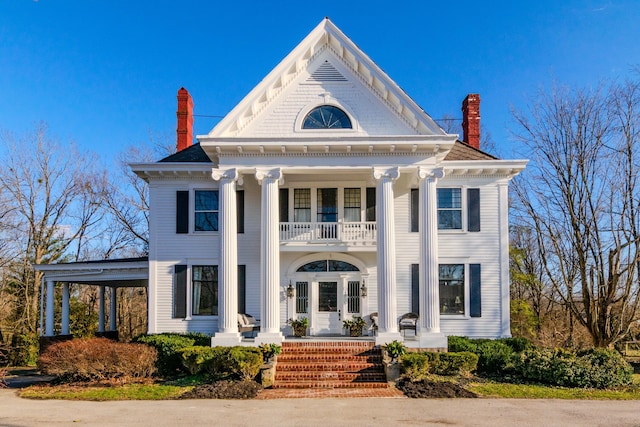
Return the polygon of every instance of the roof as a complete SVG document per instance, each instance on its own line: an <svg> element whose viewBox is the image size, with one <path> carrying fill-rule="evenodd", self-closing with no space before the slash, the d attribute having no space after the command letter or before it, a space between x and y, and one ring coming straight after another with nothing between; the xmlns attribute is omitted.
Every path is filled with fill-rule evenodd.
<svg viewBox="0 0 640 427"><path fill-rule="evenodd" d="M446 156L444 160L446 161L465 160L498 160L498 158L473 147L465 143L457 140L452 148Z"/></svg>
<svg viewBox="0 0 640 427"><path fill-rule="evenodd" d="M180 151L162 159L158 162L165 162L182 163L186 162L191 163L212 163L211 159L207 155L201 147L199 142L192 145L187 148Z"/></svg>

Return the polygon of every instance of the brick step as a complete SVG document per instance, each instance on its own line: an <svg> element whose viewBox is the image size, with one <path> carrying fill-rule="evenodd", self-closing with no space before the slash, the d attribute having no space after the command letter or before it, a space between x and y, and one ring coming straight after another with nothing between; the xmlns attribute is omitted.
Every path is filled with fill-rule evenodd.
<svg viewBox="0 0 640 427"><path fill-rule="evenodd" d="M278 357L278 363L316 363L336 361L366 362L375 363L379 363L383 360L381 354L375 355L373 354L367 355L331 354L330 353L316 354L303 353L297 354L281 353Z"/></svg>
<svg viewBox="0 0 640 427"><path fill-rule="evenodd" d="M359 372L338 372L334 371L318 372L278 372L275 377L276 382L281 382L316 381L335 381L358 382L386 382L386 377L384 372L367 372L363 373Z"/></svg>
<svg viewBox="0 0 640 427"><path fill-rule="evenodd" d="M311 372L332 371L353 372L380 372L384 370L382 363L359 362L341 361L330 362L310 363L306 361L302 363L282 363L278 360L277 370L285 372L298 372L302 371Z"/></svg>
<svg viewBox="0 0 640 427"><path fill-rule="evenodd" d="M308 381L302 381L280 382L276 381L272 388L277 389L354 389L352 388L369 389L374 388L379 389L388 388L387 382L358 382L336 381L319 381L312 380Z"/></svg>

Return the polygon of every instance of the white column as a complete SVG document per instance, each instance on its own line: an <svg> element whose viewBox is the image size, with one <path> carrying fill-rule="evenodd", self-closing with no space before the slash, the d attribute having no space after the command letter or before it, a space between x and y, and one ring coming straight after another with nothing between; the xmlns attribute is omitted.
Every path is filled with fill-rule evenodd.
<svg viewBox="0 0 640 427"><path fill-rule="evenodd" d="M98 328L98 332L105 332L105 286L101 285L99 288L99 311Z"/></svg>
<svg viewBox="0 0 640 427"><path fill-rule="evenodd" d="M227 170L212 170L213 179L219 181L219 201L220 205L219 222L220 250L220 258L218 288L218 331L212 339L212 346L227 346L238 345L241 341L241 336L238 330L237 315L238 311L237 254L237 220L236 181L240 178L236 169Z"/></svg>
<svg viewBox="0 0 640 427"><path fill-rule="evenodd" d="M117 331L117 287L111 287L110 298L110 331Z"/></svg>
<svg viewBox="0 0 640 427"><path fill-rule="evenodd" d="M69 335L70 331L69 325L70 321L70 298L69 283L64 282L62 289L62 297L61 330L61 335Z"/></svg>
<svg viewBox="0 0 640 427"><path fill-rule="evenodd" d="M379 327L375 343L382 345L402 338L398 330L397 307L395 238L394 193L393 184L399 177L399 169L395 168L373 168L373 176L377 181L376 196L377 246L377 272Z"/></svg>
<svg viewBox="0 0 640 427"><path fill-rule="evenodd" d="M50 279L47 279L46 304L46 311L45 332L45 336L54 336L54 281Z"/></svg>
<svg viewBox="0 0 640 427"><path fill-rule="evenodd" d="M420 255L419 264L419 298L420 314L418 328L418 335L421 348L442 348L447 346L447 339L440 331L439 284L438 237L437 198L437 180L444 177L444 170L419 167L418 176L420 180L419 195L419 251Z"/></svg>
<svg viewBox="0 0 640 427"><path fill-rule="evenodd" d="M510 289L509 266L509 242L508 207L509 203L508 198L508 181L505 180L498 183L499 208L498 213L500 234L499 232L500 274L501 304L501 337L511 337L510 322Z"/></svg>
<svg viewBox="0 0 640 427"><path fill-rule="evenodd" d="M261 196L261 234L260 251L261 255L260 264L261 306L261 329L256 338L256 343L281 343L284 338L280 330L280 258L279 235L279 186L283 179L282 171L278 169L256 169L256 178L262 187Z"/></svg>

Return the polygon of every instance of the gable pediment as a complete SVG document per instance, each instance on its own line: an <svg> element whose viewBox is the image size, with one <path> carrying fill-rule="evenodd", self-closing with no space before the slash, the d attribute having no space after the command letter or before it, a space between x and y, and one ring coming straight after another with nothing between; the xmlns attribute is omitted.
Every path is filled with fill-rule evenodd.
<svg viewBox="0 0 640 427"><path fill-rule="evenodd" d="M319 132L324 136L367 136L412 135L446 135L438 125L374 63L329 20L325 19L228 114L207 136L198 137L205 143L212 138L286 137L317 137ZM301 127L305 115L314 108L324 104L331 105L341 109L348 115L354 125L352 129L310 131Z"/></svg>

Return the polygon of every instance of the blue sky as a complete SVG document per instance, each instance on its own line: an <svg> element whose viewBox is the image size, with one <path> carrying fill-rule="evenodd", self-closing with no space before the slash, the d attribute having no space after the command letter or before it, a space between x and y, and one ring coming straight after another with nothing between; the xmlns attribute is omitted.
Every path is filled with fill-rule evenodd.
<svg viewBox="0 0 640 427"><path fill-rule="evenodd" d="M323 19L326 15L421 106L435 120L447 115L459 118L461 102L467 93L480 93L482 126L491 133L501 152L508 153L513 147L507 128L512 127L510 108L522 109L540 87L549 88L552 82L574 86L595 86L607 79L623 79L632 74L631 67L640 65L640 4L637 0L513 1L338 1L334 2L266 1L227 2L183 0L178 2L137 0L0 0L0 130L23 134L40 121L48 123L51 134L63 141L75 141L80 148L93 151L108 160L131 145L148 143L150 133L159 141L175 141L176 91L184 85L194 97L196 115L224 116ZM194 134L206 134L220 119L196 117Z"/></svg>

